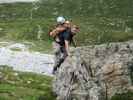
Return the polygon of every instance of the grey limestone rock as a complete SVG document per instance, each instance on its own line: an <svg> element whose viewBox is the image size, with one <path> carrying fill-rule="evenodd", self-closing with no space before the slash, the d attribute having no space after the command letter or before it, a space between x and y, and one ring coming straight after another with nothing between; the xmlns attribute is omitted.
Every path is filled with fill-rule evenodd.
<svg viewBox="0 0 133 100"><path fill-rule="evenodd" d="M58 71L55 76L55 78L53 82L53 90L57 95L57 100L109 100L114 94L118 93L122 93L128 91L129 87L133 86L132 85L131 77L130 76L132 72L133 66L133 41L127 41L129 42L117 43L104 44L100 45L90 46L79 47L75 49L70 50L70 54L58 70Z"/></svg>

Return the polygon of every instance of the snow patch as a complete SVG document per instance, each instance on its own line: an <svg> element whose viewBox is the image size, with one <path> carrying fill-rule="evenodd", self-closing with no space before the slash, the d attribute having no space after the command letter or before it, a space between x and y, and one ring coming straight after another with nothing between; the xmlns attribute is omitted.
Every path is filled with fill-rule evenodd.
<svg viewBox="0 0 133 100"><path fill-rule="evenodd" d="M9 3L22 2L36 2L40 0L0 0L0 3Z"/></svg>
<svg viewBox="0 0 133 100"><path fill-rule="evenodd" d="M45 54L38 52L32 52L28 51L27 47L23 44L21 44L15 43L17 44L13 44L9 46L4 47L0 47L0 65L5 65L12 66L14 70L22 71L31 72L39 73L41 74L52 75L52 71L54 62L53 57L54 59L53 55ZM14 51L10 49L12 48L18 48L23 50L20 51Z"/></svg>

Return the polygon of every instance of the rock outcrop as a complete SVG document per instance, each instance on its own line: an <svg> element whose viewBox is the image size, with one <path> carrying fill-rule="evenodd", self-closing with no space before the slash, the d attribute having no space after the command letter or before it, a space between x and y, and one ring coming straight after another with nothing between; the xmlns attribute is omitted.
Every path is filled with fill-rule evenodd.
<svg viewBox="0 0 133 100"><path fill-rule="evenodd" d="M57 74L56 72L56 77L53 83L53 90L57 95L57 100L110 100L110 99L113 95L117 93L121 93L129 91L132 86L132 78L131 80L132 74L131 76L133 69L133 41L127 41L129 42L117 43L104 44L100 45L92 46L79 47L71 50L71 54L65 61L58 70Z"/></svg>

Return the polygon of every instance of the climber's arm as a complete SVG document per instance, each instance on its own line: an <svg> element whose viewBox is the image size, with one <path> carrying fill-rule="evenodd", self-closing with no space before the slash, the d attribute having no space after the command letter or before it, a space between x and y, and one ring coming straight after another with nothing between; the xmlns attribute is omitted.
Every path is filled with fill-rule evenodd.
<svg viewBox="0 0 133 100"><path fill-rule="evenodd" d="M67 29L64 27L60 26L52 30L49 34L51 36L55 36L59 33L64 31L65 30Z"/></svg>
<svg viewBox="0 0 133 100"><path fill-rule="evenodd" d="M58 32L62 32L66 30L66 27L60 26L61 27L57 27L56 29Z"/></svg>
<svg viewBox="0 0 133 100"><path fill-rule="evenodd" d="M69 55L69 41L65 40L65 47L67 55Z"/></svg>

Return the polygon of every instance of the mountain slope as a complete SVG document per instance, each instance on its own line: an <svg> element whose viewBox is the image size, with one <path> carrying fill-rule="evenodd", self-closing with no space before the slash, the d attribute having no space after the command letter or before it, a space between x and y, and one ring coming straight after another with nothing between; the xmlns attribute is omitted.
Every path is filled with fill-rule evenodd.
<svg viewBox="0 0 133 100"><path fill-rule="evenodd" d="M133 11L132 13L133 5L133 1L131 0L122 0L124 1L116 0L85 0L77 0L76 2L72 0L41 0L40 2L36 3L23 3L5 4L1 4L0 7L0 30L1 36L2 36L8 39L17 39L36 40L40 39L39 37L38 39L40 29L41 31L41 38L42 40L47 41L49 41L49 38L47 34L49 30L49 29L56 21L56 17L60 15L61 15L65 16L68 20L72 20L75 24L79 25L81 29L81 32L77 34L77 40L78 45L98 44L100 43L116 41L124 41L128 40L133 39L133 33L132 35L133 25Z"/></svg>

